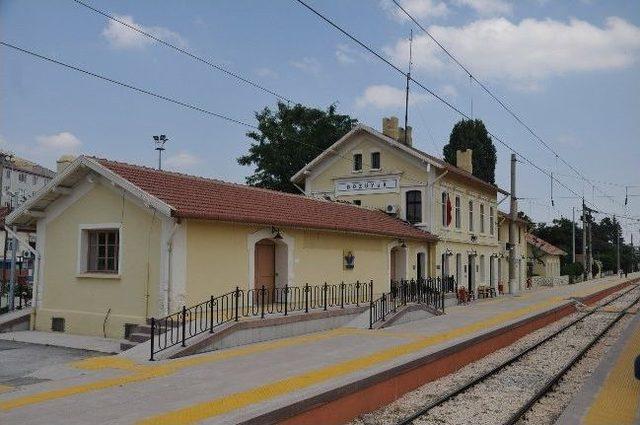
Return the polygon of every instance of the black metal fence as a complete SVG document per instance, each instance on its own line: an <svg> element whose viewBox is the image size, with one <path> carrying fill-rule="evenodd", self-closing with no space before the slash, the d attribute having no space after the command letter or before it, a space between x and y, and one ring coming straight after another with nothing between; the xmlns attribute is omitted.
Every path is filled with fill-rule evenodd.
<svg viewBox="0 0 640 425"><path fill-rule="evenodd" d="M364 282L351 283L293 286L270 288L264 287L257 289L243 290L238 287L233 291L216 297L211 296L209 300L190 307L183 306L180 311L161 318L151 318L151 349L150 360L154 360L155 354L168 348L180 344L185 348L187 340L205 332L213 333L215 328L229 322L238 321L240 317L259 317L263 318L267 315L278 314L287 315L291 312L308 312L312 310L364 305L370 304L373 298L373 281Z"/></svg>
<svg viewBox="0 0 640 425"><path fill-rule="evenodd" d="M451 292L455 292L455 280L453 276L442 278L426 278L415 280L402 280L398 282L392 282L390 292L384 293L378 299L370 301L369 324L369 328L372 329L374 324L380 321L385 321L386 317L391 313L395 313L398 307L407 305L409 303L418 303L425 304L432 307L437 310L444 312L445 293Z"/></svg>

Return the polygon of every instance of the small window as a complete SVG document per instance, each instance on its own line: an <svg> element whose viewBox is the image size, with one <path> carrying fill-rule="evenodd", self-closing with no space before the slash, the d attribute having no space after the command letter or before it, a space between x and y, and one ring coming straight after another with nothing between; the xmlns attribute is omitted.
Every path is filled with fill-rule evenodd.
<svg viewBox="0 0 640 425"><path fill-rule="evenodd" d="M358 153L353 155L353 171L361 171L362 169L362 154Z"/></svg>
<svg viewBox="0 0 640 425"><path fill-rule="evenodd" d="M422 222L422 214L421 195L421 191L418 190L406 191L406 220L413 224Z"/></svg>
<svg viewBox="0 0 640 425"><path fill-rule="evenodd" d="M361 200L353 200L353 204L359 206L361 206Z"/></svg>
<svg viewBox="0 0 640 425"><path fill-rule="evenodd" d="M521 231L521 227L518 227L518 242L520 245L521 241L521 237L522 233Z"/></svg>
<svg viewBox="0 0 640 425"><path fill-rule="evenodd" d="M11 177L11 171L12 170L8 169L6 171L6 177L9 178Z"/></svg>
<svg viewBox="0 0 640 425"><path fill-rule="evenodd" d="M474 226L473 207L473 201L470 200L469 203L469 231L473 232L474 230Z"/></svg>
<svg viewBox="0 0 640 425"><path fill-rule="evenodd" d="M480 233L485 233L485 211L484 204L480 204Z"/></svg>
<svg viewBox="0 0 640 425"><path fill-rule="evenodd" d="M99 230L87 230L87 257L86 272L93 273L118 273L119 241L119 229L101 229Z"/></svg>
<svg viewBox="0 0 640 425"><path fill-rule="evenodd" d="M379 170L381 168L380 157L380 152L372 152L371 155L371 169L375 170Z"/></svg>
<svg viewBox="0 0 640 425"><path fill-rule="evenodd" d="M21 182L26 182L26 174L24 173L19 173L18 180Z"/></svg>
<svg viewBox="0 0 640 425"><path fill-rule="evenodd" d="M32 177L32 184L35 185L38 183L38 176L34 175Z"/></svg>
<svg viewBox="0 0 640 425"><path fill-rule="evenodd" d="M52 320L52 324L51 328L53 332L64 332L65 330L65 320L64 318L56 317L52 317L51 322Z"/></svg>
<svg viewBox="0 0 640 425"><path fill-rule="evenodd" d="M462 228L461 227L461 200L459 196L455 196L455 227L458 229Z"/></svg>

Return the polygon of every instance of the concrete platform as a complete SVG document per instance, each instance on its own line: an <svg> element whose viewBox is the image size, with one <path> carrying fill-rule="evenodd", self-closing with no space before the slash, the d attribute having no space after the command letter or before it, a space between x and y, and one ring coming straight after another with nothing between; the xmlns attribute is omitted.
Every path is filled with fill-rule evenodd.
<svg viewBox="0 0 640 425"><path fill-rule="evenodd" d="M27 331L20 331L0 333L0 340L12 341L76 349L99 352L109 354L116 354L120 352L120 346L121 340L90 336L74 335L57 332Z"/></svg>
<svg viewBox="0 0 640 425"><path fill-rule="evenodd" d="M640 381L634 378L634 360L640 353L640 316L635 314L634 319L616 343L603 359L590 378L586 381L578 395L565 410L556 423L558 425L607 425L611 424L622 425L640 424Z"/></svg>
<svg viewBox="0 0 640 425"><path fill-rule="evenodd" d="M86 424L112 424L271 423L275 422L321 424L343 423L359 413L377 408L429 380L445 374L575 310L573 296L587 303L594 302L637 276L630 276L627 280L614 277L567 286L536 289L517 297L506 296L448 308L447 314L372 331L347 327L216 351L182 358L151 363L114 356L94 358L50 367L31 375L49 381L13 388L0 395L0 424Z"/></svg>

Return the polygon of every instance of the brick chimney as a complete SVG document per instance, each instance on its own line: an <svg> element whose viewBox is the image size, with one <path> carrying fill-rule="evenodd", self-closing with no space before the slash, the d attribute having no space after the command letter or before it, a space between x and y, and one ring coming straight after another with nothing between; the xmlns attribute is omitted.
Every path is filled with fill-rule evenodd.
<svg viewBox="0 0 640 425"><path fill-rule="evenodd" d="M57 161L57 173L60 173L70 165L76 158L75 156L71 155L62 155Z"/></svg>
<svg viewBox="0 0 640 425"><path fill-rule="evenodd" d="M466 149L464 150L456 150L456 166L472 174L473 173L472 156L472 149Z"/></svg>
<svg viewBox="0 0 640 425"><path fill-rule="evenodd" d="M405 129L399 126L399 122L397 117L392 116L390 117L384 117L382 121L382 129L383 134L405 145ZM407 126L406 135L406 145L412 146L412 128L409 126Z"/></svg>

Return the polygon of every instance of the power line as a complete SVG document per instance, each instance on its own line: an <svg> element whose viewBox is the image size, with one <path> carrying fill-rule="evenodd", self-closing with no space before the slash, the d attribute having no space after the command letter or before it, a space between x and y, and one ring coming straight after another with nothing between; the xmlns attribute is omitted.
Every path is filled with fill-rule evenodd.
<svg viewBox="0 0 640 425"><path fill-rule="evenodd" d="M169 102L212 116L254 129L259 130L259 127L218 113L213 112L197 106L144 89L89 71L31 51L0 40L0 45L13 49L20 52L58 65L120 86ZM301 145L313 148L320 152L324 152L323 148L304 142L299 142ZM333 154L347 161L354 162L353 158L349 158L338 153ZM425 182L409 178L408 179L420 184L424 184Z"/></svg>
<svg viewBox="0 0 640 425"><path fill-rule="evenodd" d="M255 125L214 112L208 110L179 100L144 89L83 69L31 51L0 40L0 45L13 49L20 52L58 65L108 82L117 85L127 88L131 90L187 108L237 124L251 128L258 129Z"/></svg>
<svg viewBox="0 0 640 425"><path fill-rule="evenodd" d="M601 193L606 194L595 186L591 180L587 178L571 164L563 158L545 141L509 107L482 82L445 47L423 26L396 0L392 0L395 5L416 25L452 60L474 81L510 115L520 124L538 141L557 158L584 180L588 182Z"/></svg>
<svg viewBox="0 0 640 425"><path fill-rule="evenodd" d="M466 119L471 119L468 115L435 92L413 77L408 75L397 66L379 54L372 48L338 25L308 4L302 0L295 0L321 19L376 57L402 75L407 78L455 112ZM547 176L552 177L550 173L539 166L509 145L489 130L487 130L488 134L506 148L518 156L531 166ZM557 179L553 179L560 185L573 194L578 195L577 193L563 182ZM594 203L590 204L596 206ZM585 200L589 204L590 202Z"/></svg>
<svg viewBox="0 0 640 425"><path fill-rule="evenodd" d="M211 61L196 55L182 48L149 33L114 16L102 10L96 8L80 0L72 0L76 3L89 9L96 13L101 15L107 18L160 43L163 45L190 57L195 60L207 65L232 77L242 82L247 84L287 102L291 103L295 103L290 99L262 85L250 80Z"/></svg>

